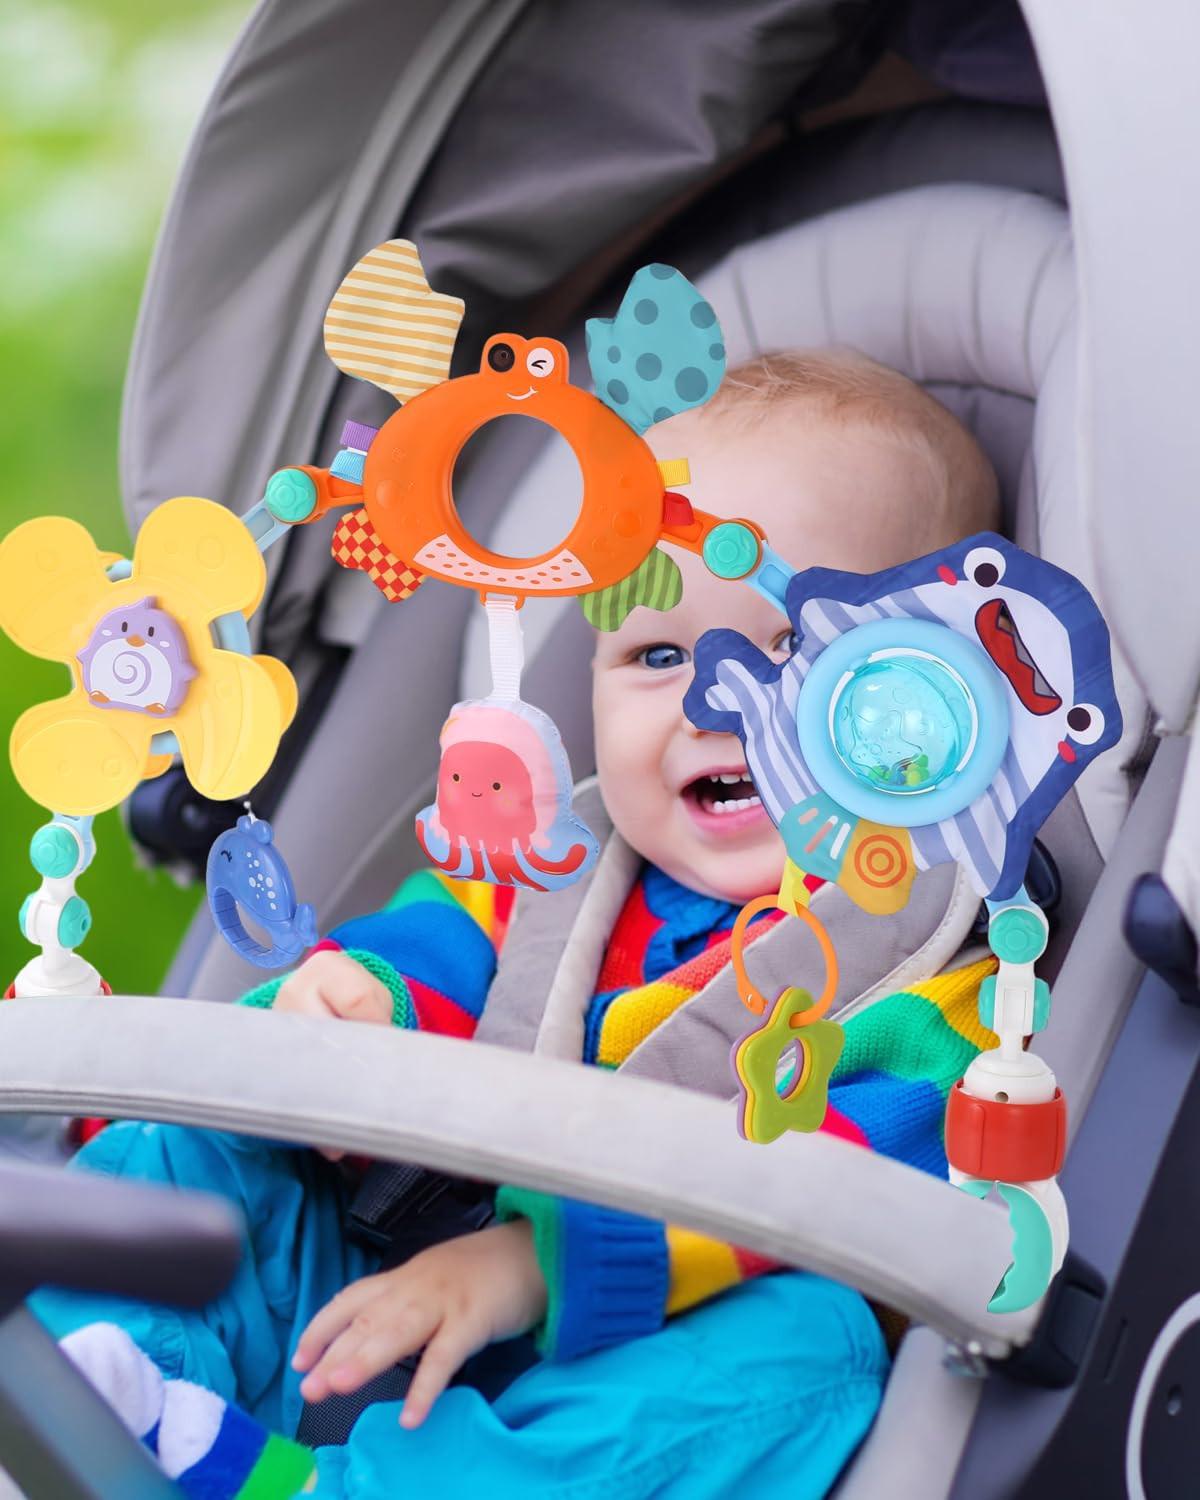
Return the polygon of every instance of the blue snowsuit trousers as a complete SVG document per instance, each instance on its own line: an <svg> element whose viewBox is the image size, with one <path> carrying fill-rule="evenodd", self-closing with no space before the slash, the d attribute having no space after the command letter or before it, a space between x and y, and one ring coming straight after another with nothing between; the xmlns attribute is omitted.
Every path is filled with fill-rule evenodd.
<svg viewBox="0 0 1200 1500"><path fill-rule="evenodd" d="M671 1321L657 1333L566 1362L538 1362L491 1403L467 1385L450 1388L415 1432L399 1427L399 1402L378 1403L361 1414L345 1446L318 1448L318 1495L325 1500L393 1500L408 1494L467 1500L542 1497L567 1500L655 1497L703 1500L777 1493L798 1500L823 1496L867 1432L881 1399L889 1364L878 1324L859 1294L806 1272L785 1272L754 1279ZM236 1402L276 1432L293 1435L303 1406L289 1354L310 1318L346 1284L377 1269L376 1257L345 1239L344 1194L338 1174L314 1152L182 1127L126 1123L107 1127L75 1160L81 1169L214 1192L232 1201L246 1219L244 1253L232 1285L199 1314L47 1288L30 1300L34 1311L57 1336L100 1319L120 1323L168 1376L195 1381Z"/></svg>

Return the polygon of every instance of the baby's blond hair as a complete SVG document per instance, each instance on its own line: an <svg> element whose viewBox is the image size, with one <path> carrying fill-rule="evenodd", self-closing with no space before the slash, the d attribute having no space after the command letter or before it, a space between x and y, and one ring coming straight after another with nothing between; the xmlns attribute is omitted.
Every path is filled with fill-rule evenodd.
<svg viewBox="0 0 1200 1500"><path fill-rule="evenodd" d="M849 347L778 352L756 358L731 370L706 410L715 417L754 425L780 413L787 404L810 404L826 415L876 428L910 446L928 462L943 521L957 537L996 527L999 521L999 491L994 469L971 432L945 407L906 376Z"/></svg>

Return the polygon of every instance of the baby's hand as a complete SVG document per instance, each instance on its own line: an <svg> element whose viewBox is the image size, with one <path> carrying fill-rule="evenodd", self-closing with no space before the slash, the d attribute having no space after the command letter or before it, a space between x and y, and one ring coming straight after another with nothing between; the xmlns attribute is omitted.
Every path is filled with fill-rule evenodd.
<svg viewBox="0 0 1200 1500"><path fill-rule="evenodd" d="M454 1239L420 1253L398 1268L354 1282L318 1313L302 1335L292 1361L293 1368L307 1374L299 1389L306 1400L316 1402L331 1394L346 1394L424 1346L400 1419L403 1427L416 1428L464 1361L489 1343L522 1334L543 1318L547 1303L546 1285L535 1255L529 1222L521 1219Z"/></svg>
<svg viewBox="0 0 1200 1500"><path fill-rule="evenodd" d="M322 950L313 955L296 969L280 987L273 1004L273 1010L391 1025L393 1016L393 1000L387 988L355 960L344 953L331 950Z"/></svg>

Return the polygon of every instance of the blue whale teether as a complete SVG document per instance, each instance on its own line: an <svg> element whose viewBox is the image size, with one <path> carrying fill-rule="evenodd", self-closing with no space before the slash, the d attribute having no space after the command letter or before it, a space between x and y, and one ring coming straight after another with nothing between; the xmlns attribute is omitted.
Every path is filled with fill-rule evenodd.
<svg viewBox="0 0 1200 1500"><path fill-rule="evenodd" d="M296 904L293 881L284 858L273 843L271 825L248 812L239 818L235 827L220 836L211 847L207 863L206 882L209 905L217 927L223 938L241 957L261 968L280 968L292 962L317 941L316 914L311 904ZM267 947L245 930L241 907L271 941Z"/></svg>

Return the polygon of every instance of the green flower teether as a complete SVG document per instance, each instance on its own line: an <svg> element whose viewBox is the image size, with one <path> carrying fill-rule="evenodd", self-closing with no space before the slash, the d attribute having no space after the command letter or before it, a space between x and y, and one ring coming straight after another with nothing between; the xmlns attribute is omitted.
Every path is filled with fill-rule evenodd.
<svg viewBox="0 0 1200 1500"><path fill-rule="evenodd" d="M743 1138L762 1144L770 1143L789 1130L812 1132L821 1126L827 1109L829 1080L845 1043L843 1029L835 1022L820 1020L804 1025L795 1020L814 1004L809 992L792 986L782 992L762 1022L738 1042L732 1058L740 1086L738 1126ZM802 1057L798 1073L781 1095L776 1082L778 1064L784 1052L794 1045Z"/></svg>

